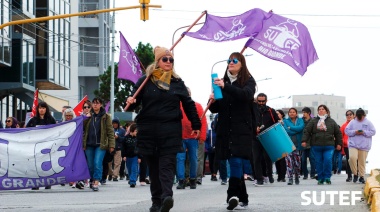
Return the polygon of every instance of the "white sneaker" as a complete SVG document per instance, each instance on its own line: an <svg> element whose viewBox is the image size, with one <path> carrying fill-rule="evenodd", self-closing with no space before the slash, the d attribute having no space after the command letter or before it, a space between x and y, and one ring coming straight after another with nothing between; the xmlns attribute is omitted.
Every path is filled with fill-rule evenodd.
<svg viewBox="0 0 380 212"><path fill-rule="evenodd" d="M239 202L239 204L233 209L238 210L247 210L248 208L248 204L247 203Z"/></svg>
<svg viewBox="0 0 380 212"><path fill-rule="evenodd" d="M264 177L264 183L269 183L269 177Z"/></svg>
<svg viewBox="0 0 380 212"><path fill-rule="evenodd" d="M76 188L76 183L73 183L72 186L72 188Z"/></svg>
<svg viewBox="0 0 380 212"><path fill-rule="evenodd" d="M144 182L140 182L140 186L146 186L146 183Z"/></svg>

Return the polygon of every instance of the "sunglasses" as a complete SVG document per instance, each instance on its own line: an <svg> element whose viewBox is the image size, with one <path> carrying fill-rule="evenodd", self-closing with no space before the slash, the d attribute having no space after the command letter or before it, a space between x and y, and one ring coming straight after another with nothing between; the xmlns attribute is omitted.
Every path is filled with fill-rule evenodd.
<svg viewBox="0 0 380 212"><path fill-rule="evenodd" d="M82 108L86 109L90 109L90 106L85 106Z"/></svg>
<svg viewBox="0 0 380 212"><path fill-rule="evenodd" d="M164 62L168 62L168 60L171 64L172 63L174 62L174 58L170 57L162 57L162 61Z"/></svg>
<svg viewBox="0 0 380 212"><path fill-rule="evenodd" d="M231 61L235 64L236 64L240 61L236 58L231 59L233 60L229 59L228 58L227 63L230 64L231 62Z"/></svg>
<svg viewBox="0 0 380 212"><path fill-rule="evenodd" d="M67 117L72 117L74 115L64 115Z"/></svg>
<svg viewBox="0 0 380 212"><path fill-rule="evenodd" d="M264 103L267 101L265 100L257 100L257 102Z"/></svg>
<svg viewBox="0 0 380 212"><path fill-rule="evenodd" d="M354 114L349 113L351 114L346 114L346 116L350 116Z"/></svg>
<svg viewBox="0 0 380 212"><path fill-rule="evenodd" d="M11 120L6 120L6 122L11 122Z"/></svg>

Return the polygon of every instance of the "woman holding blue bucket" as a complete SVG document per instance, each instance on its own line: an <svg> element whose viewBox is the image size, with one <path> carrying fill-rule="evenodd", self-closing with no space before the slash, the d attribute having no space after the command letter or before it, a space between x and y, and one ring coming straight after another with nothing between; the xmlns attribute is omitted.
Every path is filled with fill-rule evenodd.
<svg viewBox="0 0 380 212"><path fill-rule="evenodd" d="M318 176L318 185L331 184L332 166L332 158L334 149L340 150L342 145L342 134L338 125L329 115L331 113L326 105L319 105L318 108L318 114L316 118L312 119L304 129L304 133L302 139L302 146L306 148L306 142L310 142L311 150L313 153L315 158L316 168Z"/></svg>
<svg viewBox="0 0 380 212"><path fill-rule="evenodd" d="M227 194L228 210L248 207L248 196L243 175L243 160L252 158L252 153L253 131L254 127L252 121L252 104L255 92L256 82L248 70L244 56L239 52L232 53L227 61L228 65L223 78L214 78L214 85L218 86L221 90L223 98L219 99L212 93L210 97L212 103L209 110L213 113L219 113L218 126L216 130L216 157L221 160L228 160L230 167L230 176Z"/></svg>

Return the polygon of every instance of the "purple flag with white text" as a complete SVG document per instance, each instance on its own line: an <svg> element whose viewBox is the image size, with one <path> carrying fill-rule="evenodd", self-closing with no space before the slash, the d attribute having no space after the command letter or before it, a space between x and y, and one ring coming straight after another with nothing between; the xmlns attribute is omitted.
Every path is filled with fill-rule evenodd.
<svg viewBox="0 0 380 212"><path fill-rule="evenodd" d="M42 126L31 128L9 128L0 130L0 190L13 190L30 188L35 187L44 187L50 185L64 184L90 178L89 171L82 145L83 125L84 116L80 116L70 121L64 122L57 124Z"/></svg>
<svg viewBox="0 0 380 212"><path fill-rule="evenodd" d="M118 78L121 79L129 80L134 83L136 83L138 79L142 76L142 71L139 62L138 58L135 54L135 53L126 40L122 33L120 31L120 51L118 69Z"/></svg>
<svg viewBox="0 0 380 212"><path fill-rule="evenodd" d="M194 38L204 40L218 42L237 40L238 39L251 37L253 35L261 31L262 25L262 21L267 18L268 14L264 11L260 9L256 8L239 15L235 16L223 17L206 14L206 20L204 24L201 29L196 32L187 32L186 35Z"/></svg>
<svg viewBox="0 0 380 212"><path fill-rule="evenodd" d="M277 60L287 64L297 71L302 77L307 70L307 67L318 59L318 57L310 35L306 26L299 22L270 12L271 16L263 21L263 26L261 31L257 34L251 37L247 42L245 46L251 48L265 56L274 60Z"/></svg>

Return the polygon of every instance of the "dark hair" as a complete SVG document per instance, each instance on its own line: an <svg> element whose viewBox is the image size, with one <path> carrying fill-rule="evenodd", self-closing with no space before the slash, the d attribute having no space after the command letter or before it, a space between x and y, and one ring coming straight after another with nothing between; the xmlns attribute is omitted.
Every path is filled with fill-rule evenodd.
<svg viewBox="0 0 380 212"><path fill-rule="evenodd" d="M356 110L356 117L360 120L361 120L366 116L365 112L362 108L358 108L360 109Z"/></svg>
<svg viewBox="0 0 380 212"><path fill-rule="evenodd" d="M311 114L311 109L308 107L304 107L302 110L302 112L307 112L305 113Z"/></svg>
<svg viewBox="0 0 380 212"><path fill-rule="evenodd" d="M40 114L38 109L41 107L44 108L46 108L46 112L44 116L44 120L47 117L52 118L52 114L51 116L49 107L46 102L40 102L37 107L36 113L36 117L39 118L40 118Z"/></svg>
<svg viewBox="0 0 380 212"><path fill-rule="evenodd" d="M351 110L347 110L345 114L346 116L349 112L354 115L355 113Z"/></svg>
<svg viewBox="0 0 380 212"><path fill-rule="evenodd" d="M237 81L240 86L242 86L246 84L250 77L252 77L255 83L255 87L256 86L256 82L255 80L250 73L247 67L245 57L241 53L237 52L233 52L230 56L229 59L233 59L234 58L238 59L241 63L241 67L237 77ZM227 66L224 77L226 80L228 77L227 73L228 69L228 64Z"/></svg>
<svg viewBox="0 0 380 212"><path fill-rule="evenodd" d="M259 97L265 97L265 100L267 100L267 95L263 93L260 93L256 96Z"/></svg>
<svg viewBox="0 0 380 212"><path fill-rule="evenodd" d="M329 108L325 105L322 104L318 106L318 111L320 107L323 107L326 111L328 115L329 116L330 116L330 112Z"/></svg>
<svg viewBox="0 0 380 212"><path fill-rule="evenodd" d="M295 114L298 114L298 112L296 108L292 107L290 109L289 107L288 113L288 115L290 111L293 110L297 113Z"/></svg>
<svg viewBox="0 0 380 212"><path fill-rule="evenodd" d="M25 128L25 121L21 121L20 123L19 121L19 127L21 128Z"/></svg>
<svg viewBox="0 0 380 212"><path fill-rule="evenodd" d="M101 104L102 107L103 105L103 100L101 98L97 97L95 97L92 101L92 103L97 103Z"/></svg>
<svg viewBox="0 0 380 212"><path fill-rule="evenodd" d="M134 132L137 128L137 127L136 123L132 123L134 124L131 124L129 128L129 132Z"/></svg>
<svg viewBox="0 0 380 212"><path fill-rule="evenodd" d="M17 119L14 117L9 117L7 118L6 117L6 121L8 119L11 119L12 123L12 125L8 128L16 128L18 123L19 123Z"/></svg>
<svg viewBox="0 0 380 212"><path fill-rule="evenodd" d="M285 114L283 110L279 109L275 111L279 112L281 114L282 118L285 118Z"/></svg>
<svg viewBox="0 0 380 212"><path fill-rule="evenodd" d="M84 108L85 104L89 105L90 109L92 106L92 102L90 100L86 100L83 104L82 106L82 110Z"/></svg>

